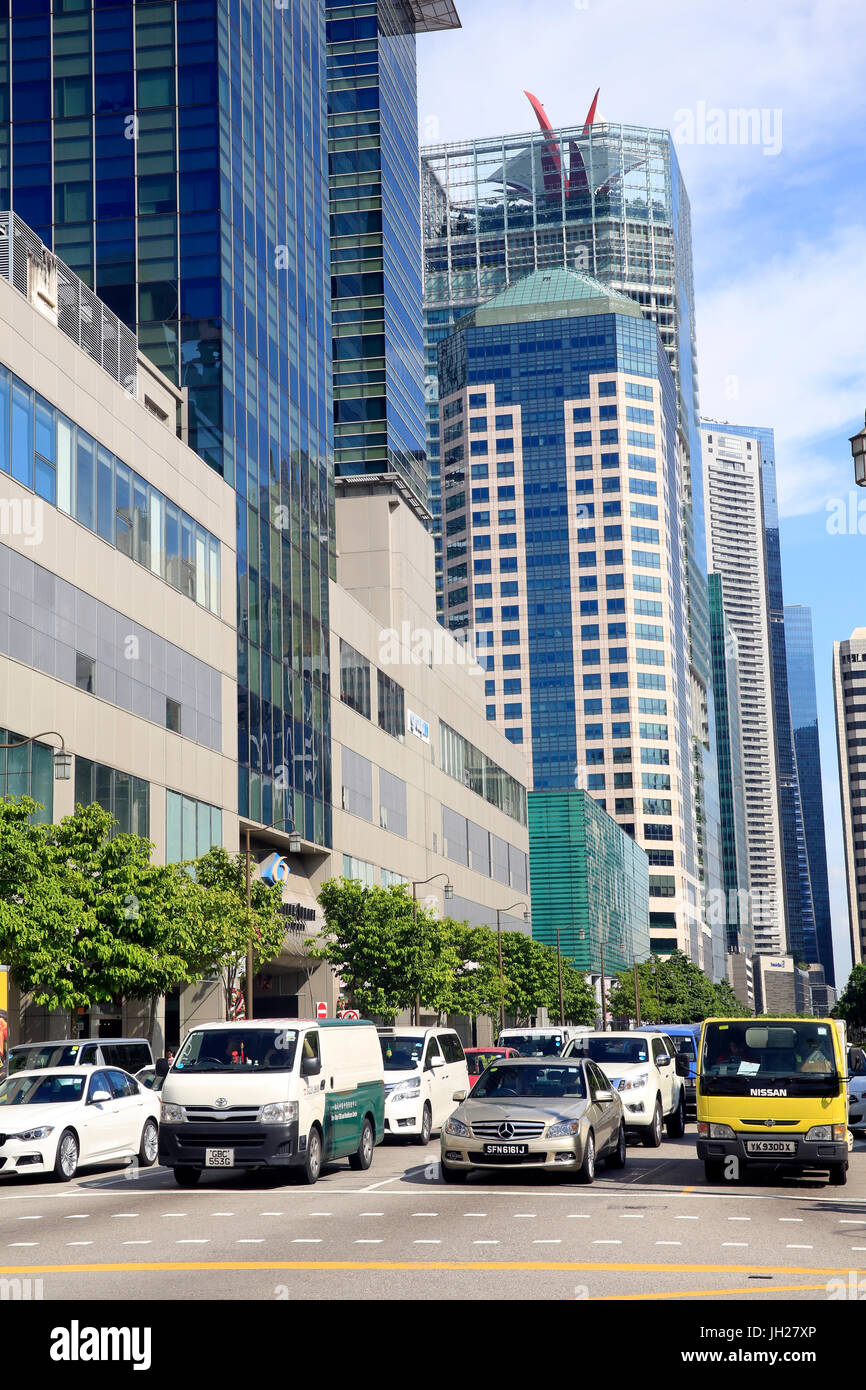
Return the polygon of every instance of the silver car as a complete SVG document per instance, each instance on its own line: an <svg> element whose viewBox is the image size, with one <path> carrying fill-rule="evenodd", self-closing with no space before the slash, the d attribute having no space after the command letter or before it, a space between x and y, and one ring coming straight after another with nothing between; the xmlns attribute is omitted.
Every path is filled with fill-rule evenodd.
<svg viewBox="0 0 866 1390"><path fill-rule="evenodd" d="M456 1091L453 1098L461 1102L441 1130L441 1171L445 1182L461 1182L473 1169L543 1169L568 1174L587 1184L594 1180L598 1159L604 1158L610 1167L623 1168L626 1162L626 1141L622 1102L601 1070L592 1060L583 1058L504 1058L495 1060L479 1078L470 1095Z"/></svg>

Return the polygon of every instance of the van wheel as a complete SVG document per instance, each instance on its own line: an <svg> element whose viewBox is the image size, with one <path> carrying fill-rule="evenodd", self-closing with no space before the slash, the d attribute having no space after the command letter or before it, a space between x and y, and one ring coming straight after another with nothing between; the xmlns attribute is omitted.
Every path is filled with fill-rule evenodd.
<svg viewBox="0 0 866 1390"><path fill-rule="evenodd" d="M686 1123L685 1097L681 1089L677 1110L666 1120L666 1129L668 1137L674 1139L682 1137L685 1133Z"/></svg>
<svg viewBox="0 0 866 1390"><path fill-rule="evenodd" d="M349 1155L349 1167L355 1171L366 1171L371 1166L375 1143L375 1138L372 1125L368 1119L364 1119L358 1151Z"/></svg>
<svg viewBox="0 0 866 1390"><path fill-rule="evenodd" d="M422 1115L422 1125L420 1133L414 1137L414 1143L420 1146L427 1146L430 1141L432 1129L432 1112L429 1104L425 1103Z"/></svg>
<svg viewBox="0 0 866 1390"><path fill-rule="evenodd" d="M177 1185L183 1188L191 1188L197 1185L201 1176L201 1169L183 1165L174 1167L174 1174Z"/></svg>
<svg viewBox="0 0 866 1390"><path fill-rule="evenodd" d="M830 1169L829 1174L829 1184L836 1186L847 1185L848 1167L848 1163L834 1164Z"/></svg>
<svg viewBox="0 0 866 1390"><path fill-rule="evenodd" d="M657 1098L652 1122L649 1128L645 1133L643 1137L643 1142L646 1147L656 1148L660 1146L662 1141L662 1133L663 1119L661 1101Z"/></svg>
<svg viewBox="0 0 866 1390"><path fill-rule="evenodd" d="M310 1132L307 1143L306 1158L303 1166L300 1171L302 1184L310 1185L315 1184L320 1175L322 1163L322 1139L319 1130L314 1127Z"/></svg>
<svg viewBox="0 0 866 1390"><path fill-rule="evenodd" d="M79 1146L75 1133L69 1128L62 1133L57 1147L54 1168L54 1175L59 1181L68 1182L74 1177L77 1170L79 1157Z"/></svg>

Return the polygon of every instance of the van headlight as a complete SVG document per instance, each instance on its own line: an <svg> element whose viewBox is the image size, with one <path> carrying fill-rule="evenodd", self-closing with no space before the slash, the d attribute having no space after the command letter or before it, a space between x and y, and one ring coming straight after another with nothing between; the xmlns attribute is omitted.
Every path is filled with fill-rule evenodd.
<svg viewBox="0 0 866 1390"><path fill-rule="evenodd" d="M443 1132L447 1135L458 1137L471 1137L471 1130L469 1126L452 1116L451 1116L445 1124Z"/></svg>
<svg viewBox="0 0 866 1390"><path fill-rule="evenodd" d="M177 1104L161 1101L161 1122L169 1124L179 1124L185 1122L185 1114L183 1106Z"/></svg>
<svg viewBox="0 0 866 1390"><path fill-rule="evenodd" d="M28 1142L41 1140L47 1138L53 1131L54 1126L43 1126L15 1134L10 1134L6 1137L9 1139Z"/></svg>
<svg viewBox="0 0 866 1390"><path fill-rule="evenodd" d="M266 1124L288 1124L298 1120L298 1101L280 1102L270 1103L263 1106L260 1115L260 1122Z"/></svg>
<svg viewBox="0 0 866 1390"><path fill-rule="evenodd" d="M806 1133L805 1138L807 1142L844 1141L847 1137L847 1127L839 1124L827 1125L814 1126Z"/></svg>
<svg viewBox="0 0 866 1390"><path fill-rule="evenodd" d="M405 1081L397 1083L390 1092L387 1098L389 1100L397 1100L401 1101L409 1099L413 1099L420 1096L420 1077L416 1077Z"/></svg>

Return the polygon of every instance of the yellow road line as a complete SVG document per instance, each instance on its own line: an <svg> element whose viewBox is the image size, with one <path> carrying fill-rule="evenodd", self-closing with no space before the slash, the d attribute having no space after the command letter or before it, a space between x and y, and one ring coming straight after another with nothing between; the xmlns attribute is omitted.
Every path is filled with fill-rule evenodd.
<svg viewBox="0 0 866 1390"><path fill-rule="evenodd" d="M782 1274L796 1276L849 1276L853 1267L814 1268L789 1265L775 1266L721 1264L681 1264L602 1262L506 1261L432 1261L265 1260L261 1261L178 1261L115 1263L28 1265L0 1267L0 1276L52 1274L139 1272L251 1272L267 1270L309 1271L373 1271L528 1272L624 1272L674 1274L679 1273Z"/></svg>
<svg viewBox="0 0 866 1390"><path fill-rule="evenodd" d="M641 1294L595 1296L585 1301L641 1301L665 1299L672 1300L680 1298L703 1298L712 1299L726 1295L760 1295L804 1291L821 1291L826 1293L826 1283L785 1286L765 1285L733 1289L691 1290L670 1291Z"/></svg>

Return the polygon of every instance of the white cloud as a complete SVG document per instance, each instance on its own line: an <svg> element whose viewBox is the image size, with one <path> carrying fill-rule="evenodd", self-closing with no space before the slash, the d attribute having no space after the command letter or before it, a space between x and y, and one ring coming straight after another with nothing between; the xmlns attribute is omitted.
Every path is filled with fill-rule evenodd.
<svg viewBox="0 0 866 1390"><path fill-rule="evenodd" d="M828 497L847 495L854 482L847 436L858 426L865 404L859 327L866 312L866 228L852 227L833 235L823 244L799 243L697 299L700 404L703 414L733 422L769 425L775 429L779 501L783 516L823 510Z"/></svg>

